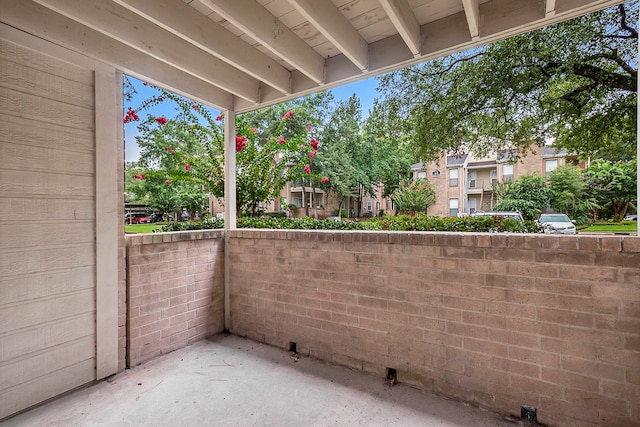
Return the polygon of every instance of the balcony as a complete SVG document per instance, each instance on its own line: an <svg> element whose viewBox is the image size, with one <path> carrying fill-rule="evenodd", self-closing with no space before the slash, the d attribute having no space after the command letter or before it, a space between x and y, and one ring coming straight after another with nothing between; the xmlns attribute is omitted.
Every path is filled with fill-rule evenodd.
<svg viewBox="0 0 640 427"><path fill-rule="evenodd" d="M491 191L493 184L497 183L497 179L493 178L494 179L467 179L467 194L480 194L484 191Z"/></svg>
<svg viewBox="0 0 640 427"><path fill-rule="evenodd" d="M128 236L122 274L126 279L123 326L123 353L130 369L106 381L5 421L6 425L82 424L207 425L211 419L222 425L388 425L401 418L404 425L513 425L489 411L472 410L473 421L460 414L474 408L458 404L452 405L437 399L430 392L520 418L521 405L535 406L538 420L546 425L634 425L633 407L638 387L627 375L636 371L640 349L627 343L638 342L637 279L640 247L632 236L571 236L424 232L420 233L238 229ZM572 397L570 402L549 397L560 393ZM600 392L598 383L613 385ZM618 386L630 393L614 393Z"/></svg>

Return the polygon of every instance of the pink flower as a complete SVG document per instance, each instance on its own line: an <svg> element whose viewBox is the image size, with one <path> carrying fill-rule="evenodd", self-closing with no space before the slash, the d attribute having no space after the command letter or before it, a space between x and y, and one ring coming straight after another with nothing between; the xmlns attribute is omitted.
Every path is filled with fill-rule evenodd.
<svg viewBox="0 0 640 427"><path fill-rule="evenodd" d="M128 123L132 121L139 121L139 118L135 111L130 107L129 107L127 111L123 120L124 123Z"/></svg>
<svg viewBox="0 0 640 427"><path fill-rule="evenodd" d="M286 140L285 139L281 134L278 141L281 144L286 144Z"/></svg>
<svg viewBox="0 0 640 427"><path fill-rule="evenodd" d="M307 125L307 131L311 131L312 130L312 126L311 125Z"/></svg>
<svg viewBox="0 0 640 427"><path fill-rule="evenodd" d="M187 163L187 164L184 165L185 170L187 170L187 171L191 169L191 165Z"/></svg>
<svg viewBox="0 0 640 427"><path fill-rule="evenodd" d="M317 154L317 151L315 150L311 152L310 152L307 154L310 160Z"/></svg>
<svg viewBox="0 0 640 427"><path fill-rule="evenodd" d="M159 123L161 125L163 125L167 123L167 119L163 117L159 117L154 120Z"/></svg>
<svg viewBox="0 0 640 427"><path fill-rule="evenodd" d="M142 179L142 175L138 174L134 174L134 178L137 179Z"/></svg>
<svg viewBox="0 0 640 427"><path fill-rule="evenodd" d="M319 142L319 141L314 138L313 137L310 141L310 143L311 147L315 150L318 150Z"/></svg>
<svg viewBox="0 0 640 427"><path fill-rule="evenodd" d="M257 130L257 128L255 127L251 127L250 129L251 133L255 133Z"/></svg>
<svg viewBox="0 0 640 427"><path fill-rule="evenodd" d="M307 163L304 167L304 171L306 174L310 174L311 172L310 165L308 164Z"/></svg>
<svg viewBox="0 0 640 427"><path fill-rule="evenodd" d="M327 177L323 177L321 180L321 182L325 184L329 183L329 178Z"/></svg>
<svg viewBox="0 0 640 427"><path fill-rule="evenodd" d="M197 109L198 111L200 107L199 105L194 103L192 106L193 109L197 111Z"/></svg>
<svg viewBox="0 0 640 427"><path fill-rule="evenodd" d="M224 118L223 117L222 115L218 115L215 119L216 121L220 121Z"/></svg>
<svg viewBox="0 0 640 427"><path fill-rule="evenodd" d="M165 182L165 184L171 184L171 180L170 179L166 179Z"/></svg>
<svg viewBox="0 0 640 427"><path fill-rule="evenodd" d="M283 116L283 120L286 120L292 118L293 114L293 112L294 111L290 110Z"/></svg>
<svg viewBox="0 0 640 427"><path fill-rule="evenodd" d="M173 151L173 148L170 146L168 146L167 149L170 153L171 152Z"/></svg>
<svg viewBox="0 0 640 427"><path fill-rule="evenodd" d="M141 179L146 179L146 175L145 174L141 174Z"/></svg>
<svg viewBox="0 0 640 427"><path fill-rule="evenodd" d="M246 146L247 137L245 136L240 136L242 137L236 136L236 151L239 152Z"/></svg>

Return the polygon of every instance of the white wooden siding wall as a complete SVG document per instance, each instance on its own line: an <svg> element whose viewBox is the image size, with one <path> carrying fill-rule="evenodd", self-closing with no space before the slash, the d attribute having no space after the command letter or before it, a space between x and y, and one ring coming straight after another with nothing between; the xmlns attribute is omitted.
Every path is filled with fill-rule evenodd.
<svg viewBox="0 0 640 427"><path fill-rule="evenodd" d="M41 54L0 37L0 418L96 379L96 196L94 97L94 72Z"/></svg>

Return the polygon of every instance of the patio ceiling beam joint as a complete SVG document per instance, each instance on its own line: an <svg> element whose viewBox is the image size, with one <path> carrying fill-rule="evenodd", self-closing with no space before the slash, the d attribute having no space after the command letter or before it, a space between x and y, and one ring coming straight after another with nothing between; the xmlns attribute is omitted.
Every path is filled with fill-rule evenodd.
<svg viewBox="0 0 640 427"><path fill-rule="evenodd" d="M381 5L389 17L391 21L415 58L421 54L421 38L420 27L415 15L408 4L407 0L380 0Z"/></svg>
<svg viewBox="0 0 640 427"><path fill-rule="evenodd" d="M321 2L314 0L289 0L290 4L321 33L340 51L354 64L362 71L367 71L368 67L368 43L360 35L345 16L330 2Z"/></svg>
<svg viewBox="0 0 640 427"><path fill-rule="evenodd" d="M291 73L277 62L248 43L235 36L221 25L202 14L181 0L156 0L152 3L147 0L113 0L117 3L201 49L234 67L286 94L291 94Z"/></svg>
<svg viewBox="0 0 640 427"><path fill-rule="evenodd" d="M556 5L556 0L545 0L545 17L549 18L554 16L555 15Z"/></svg>
<svg viewBox="0 0 640 427"><path fill-rule="evenodd" d="M462 0L463 6L472 40L478 40L479 38L480 17L479 8L479 0Z"/></svg>
<svg viewBox="0 0 640 427"><path fill-rule="evenodd" d="M324 83L325 59L317 52L265 8L253 0L195 0L218 14L257 41L270 51L290 64L319 85Z"/></svg>
<svg viewBox="0 0 640 427"><path fill-rule="evenodd" d="M205 52L188 42L168 32L118 4L101 0L84 0L80 2L73 0L33 0L39 4L133 48L220 88L224 89L253 103L259 103L259 81Z"/></svg>

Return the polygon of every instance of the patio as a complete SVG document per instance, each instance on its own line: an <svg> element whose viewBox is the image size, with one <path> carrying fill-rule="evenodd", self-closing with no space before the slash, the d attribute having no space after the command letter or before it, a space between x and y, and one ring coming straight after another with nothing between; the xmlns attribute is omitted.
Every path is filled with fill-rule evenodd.
<svg viewBox="0 0 640 427"><path fill-rule="evenodd" d="M289 352L232 335L221 334L155 359L90 387L84 388L6 421L3 426L26 426L155 425L211 425L230 426L267 425L290 426L296 425L403 426L505 426L524 425L520 421L401 384L389 385L384 379L306 357L292 357Z"/></svg>
<svg viewBox="0 0 640 427"><path fill-rule="evenodd" d="M235 170L234 115L494 41L617 4L622 0L385 0L380 2L209 0L147 2L136 0L5 0L0 18L0 66L4 66L0 113L3 117L0 220L0 419L100 379L113 379L7 420L6 425L181 424L371 424L473 425L462 413L494 415L448 401L433 404L428 390L516 416L523 404L536 407L538 419L546 425L609 426L640 424L640 272L640 239L628 236L540 236L437 233L357 233L235 229L235 175L226 176L226 230L125 238L122 220L124 213L123 72L224 111L227 171ZM254 353L202 341L225 330L254 341L243 341ZM397 369L400 385L389 389L383 382L385 369ZM166 375L190 366L182 380L153 377L152 367ZM316 357L292 363L286 348L294 341L300 354ZM314 361L323 360L360 370L372 377ZM228 405L226 392L234 379L238 375L235 397ZM499 425L501 418L479 419L477 425ZM182 392L180 383L199 388Z"/></svg>

